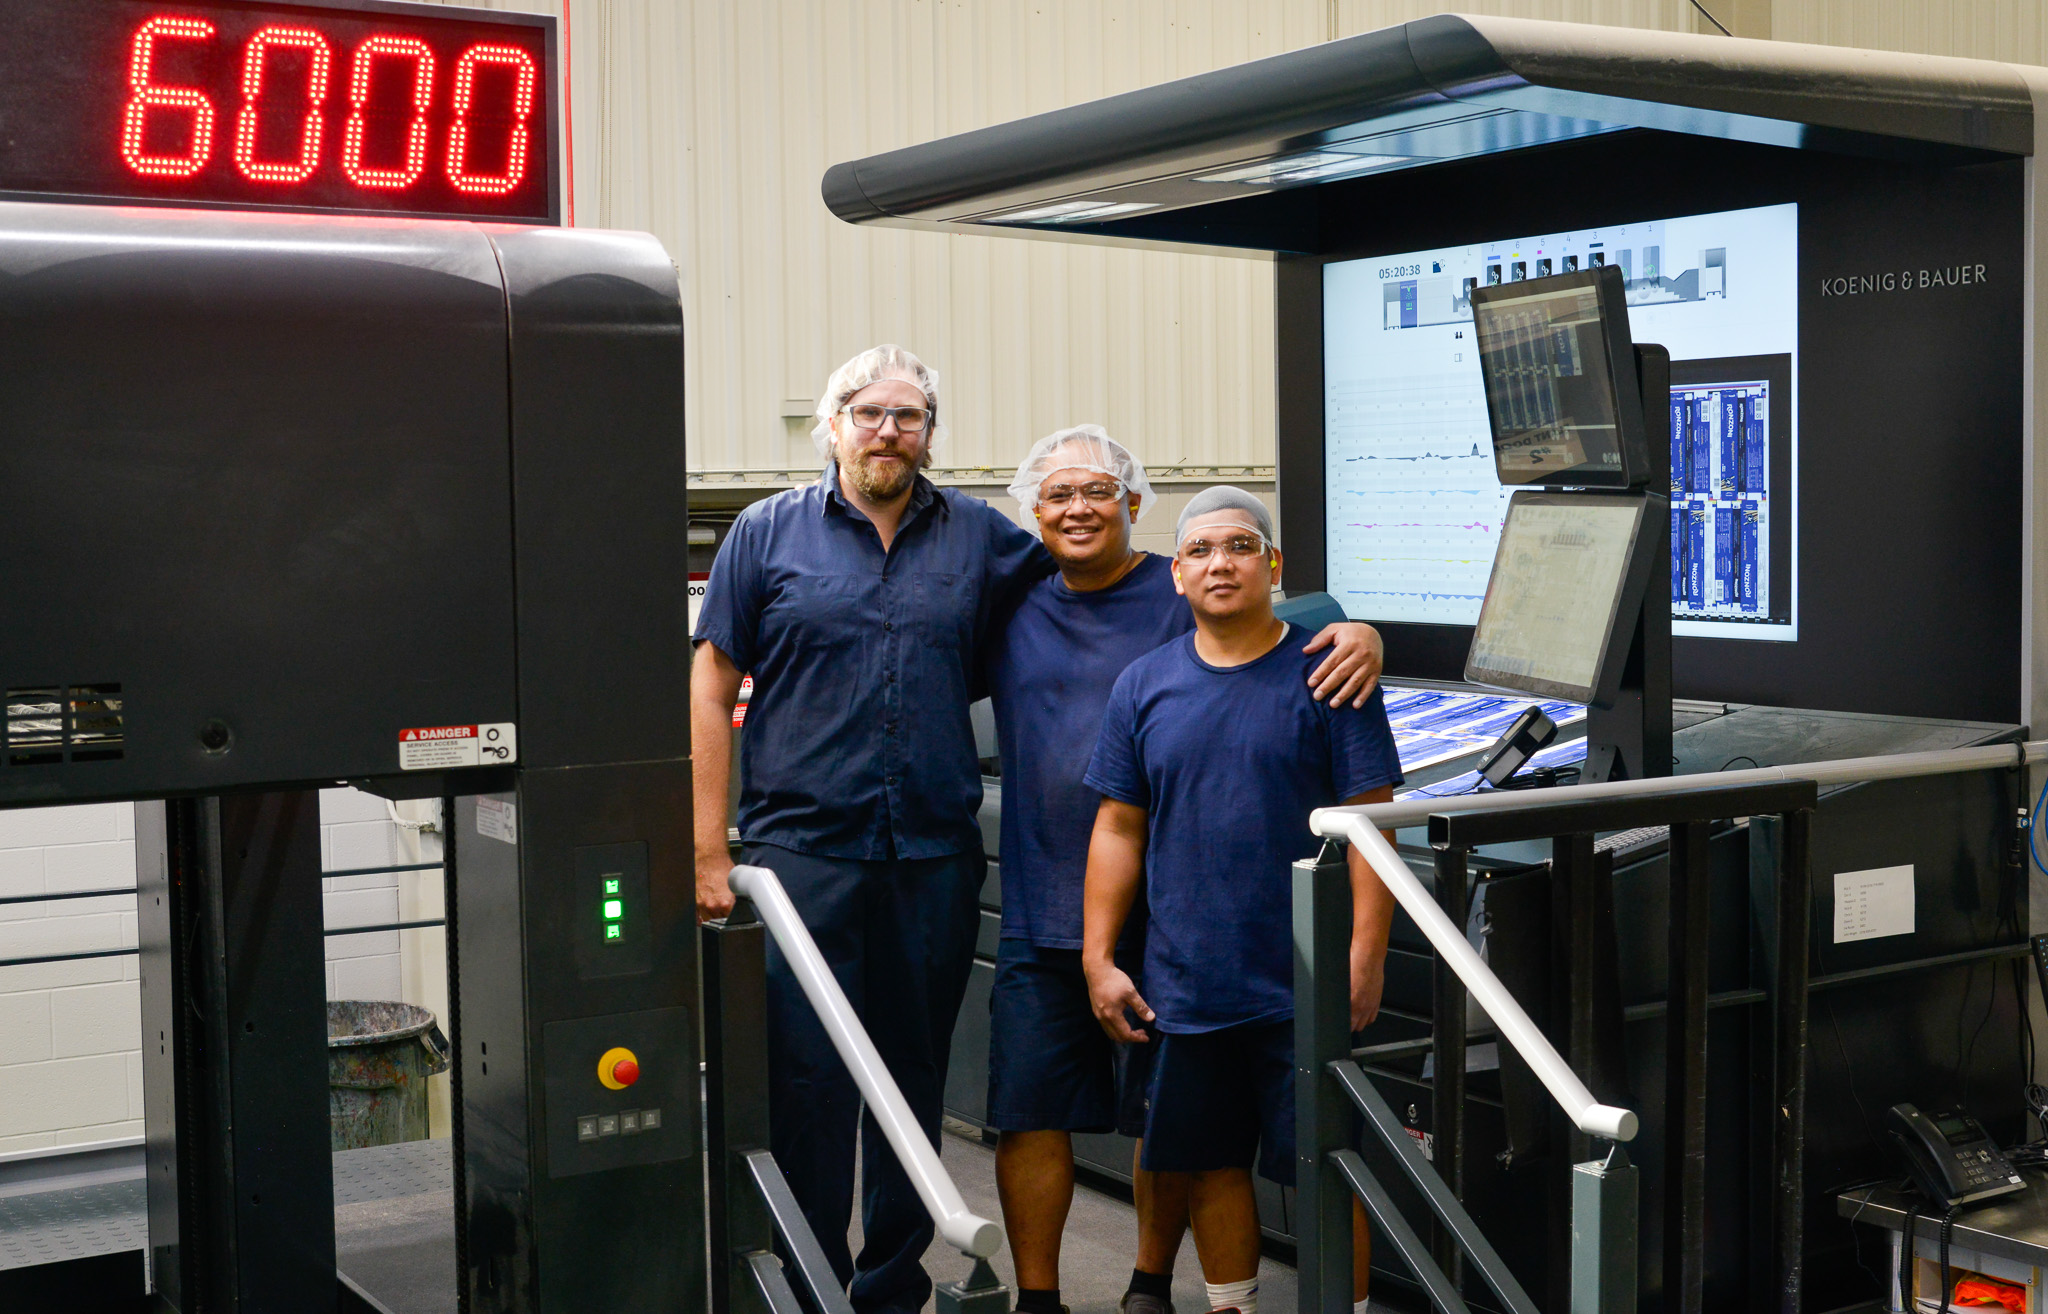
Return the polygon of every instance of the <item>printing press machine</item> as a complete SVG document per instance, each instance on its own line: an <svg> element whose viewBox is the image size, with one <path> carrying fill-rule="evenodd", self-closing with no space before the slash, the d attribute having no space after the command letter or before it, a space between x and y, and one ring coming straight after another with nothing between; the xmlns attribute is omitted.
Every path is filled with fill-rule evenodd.
<svg viewBox="0 0 2048 1314"><path fill-rule="evenodd" d="M2001 1140L2023 1139L2015 1001L2001 985L1985 1001L1979 967L2000 957L2001 924L2027 925L2025 873L2013 864L2013 819L2025 801L2016 771L1990 772L1824 789L1814 828L1813 1062L1810 1109L1850 1108L1850 1075L1864 1105L1876 1109L1949 1085L1951 1046L1929 1038L1955 1031L1958 999L1975 987L1970 1030L1987 1020L1974 1052L1973 1108ZM1629 1150L1643 1170L1643 1271L1659 1266L1661 1118L1668 867L1663 830L1607 835L1599 846L1613 858L1612 1026L1603 1052L1619 1061L1620 1102L1644 1113L1644 1135ZM2025 738L2019 725L1674 700L1674 774L2009 743ZM1771 838L1741 819L1715 833L1709 1048L1712 1054L1745 1053L1742 1062L1710 1061L1709 1145L1764 1163L1752 1073L1769 1069L1747 1057L1769 1043L1760 929L1751 913L1744 850ZM1513 1070L1504 1076L1483 1015L1471 1022L1464 1195L1478 1223L1532 1288L1543 1274L1542 1231L1508 1225L1537 1206L1545 1135L1536 1100L1519 1098ZM1366 1056L1368 1070L1427 1151L1432 1142L1427 1045L1430 1023L1434 956L1408 916L1396 913L1382 1014L1358 1042L1396 1052ZM1478 879L1469 932L1526 1008L1543 1022L1545 895L1510 877L1542 872L1548 845L1531 842L1482 850L1470 863ZM989 862L975 966L954 1038L946 1112L993 1139L986 1117L989 997L1001 924L1000 786L991 716L976 706L985 776L981 821ZM1913 935L1834 944L1831 885L1819 875L1911 862L1927 873ZM1481 745L1447 758L1402 728L1401 693L1437 691L1476 706L1496 695L1449 682L1389 680L1387 686L1408 779L1400 794L1473 792ZM1755 1172L1717 1179L1708 1215L1745 1224L1709 1230L1710 1290L1744 1282L1745 1227L1760 1228L1768 1211L1750 1205L1763 1186ZM1822 1186L1866 1177L1873 1157L1886 1153L1861 1121L1820 1116L1809 1120L1808 1184ZM1077 1134L1074 1145L1083 1177L1114 1191L1129 1187L1132 1142L1114 1134ZM1808 1200L1809 1251L1818 1271L1854 1261L1849 1229L1817 1191ZM1292 1192L1256 1178L1269 1248L1292 1251ZM1583 720L1559 714L1560 736L1524 769L1566 766L1584 756ZM1431 855L1422 829L1399 832L1399 847L1425 885L1434 883ZM1366 1159L1407 1209L1401 1174L1368 1143ZM1909 1034L1918 1041L1879 1049L1884 1038Z"/></svg>

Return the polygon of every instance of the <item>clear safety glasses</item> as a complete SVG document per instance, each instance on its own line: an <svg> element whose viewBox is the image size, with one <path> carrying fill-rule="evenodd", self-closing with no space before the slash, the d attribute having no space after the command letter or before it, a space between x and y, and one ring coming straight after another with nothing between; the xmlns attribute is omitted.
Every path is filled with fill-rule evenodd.
<svg viewBox="0 0 2048 1314"><path fill-rule="evenodd" d="M1113 480L1091 481L1080 485L1056 484L1041 486L1037 505L1042 509L1064 509L1077 497L1098 508L1114 507L1126 497L1127 489L1121 481Z"/></svg>
<svg viewBox="0 0 2048 1314"><path fill-rule="evenodd" d="M932 413L928 408L915 406L887 407L875 404L855 404L842 408L856 427L865 430L878 430L888 418L894 417L898 430L903 433L921 433L928 427Z"/></svg>
<svg viewBox="0 0 2048 1314"><path fill-rule="evenodd" d="M1255 534L1238 532L1219 536L1197 534L1184 540L1176 551L1176 558L1182 561L1207 563L1220 554L1240 561L1255 559L1268 552L1269 548L1263 538Z"/></svg>

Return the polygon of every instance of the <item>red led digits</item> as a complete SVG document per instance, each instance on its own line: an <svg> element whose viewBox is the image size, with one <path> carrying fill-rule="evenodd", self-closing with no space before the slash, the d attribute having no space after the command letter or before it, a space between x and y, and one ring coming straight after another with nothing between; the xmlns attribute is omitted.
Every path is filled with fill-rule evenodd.
<svg viewBox="0 0 2048 1314"><path fill-rule="evenodd" d="M121 153L128 166L138 174L156 177L188 177L198 172L210 158L216 112L206 96L195 88L158 86L150 80L156 40L208 40L217 30L206 20L165 16L151 19L138 28L132 40L129 70L130 97L123 120ZM188 111L192 117L188 148L183 154L159 155L149 153L145 138L151 109Z"/></svg>
<svg viewBox="0 0 2048 1314"><path fill-rule="evenodd" d="M406 189L415 183L424 171L428 148L428 114L432 101L434 57L426 43L416 38L377 34L364 41L354 54L350 91L351 111L345 127L341 167L348 178L359 187L379 189ZM379 58L409 60L414 64L413 115L406 130L404 163L394 170L367 167L363 162L366 126L365 107L369 99L374 69Z"/></svg>
<svg viewBox="0 0 2048 1314"><path fill-rule="evenodd" d="M457 43L427 32L434 45L398 21L338 25L299 15L221 29L206 18L161 13L136 26L129 40L128 89L117 146L127 171L145 178L216 183L211 200L292 200L329 208L411 206L500 209L528 183L534 146L532 122L542 87L541 57L501 38L472 43L456 58ZM216 96L233 97L239 71L232 132L221 122L235 169L215 165ZM339 60L346 58L347 100L336 153L328 115L342 115ZM427 176L431 156L442 149L446 184ZM202 71L201 85L166 84L159 78ZM450 82L437 82L443 60L455 58ZM403 199L362 196L362 192L408 193ZM304 65L303 102L296 78ZM324 171L337 163L341 178Z"/></svg>
<svg viewBox="0 0 2048 1314"><path fill-rule="evenodd" d="M327 98L332 52L326 41L315 31L301 27L275 25L259 30L245 46L242 82L243 106L239 114L234 144L235 160L243 175L254 181L274 183L299 183L310 177L318 165L323 125L321 107ZM272 47L301 48L310 53L304 116L298 158L290 162L267 162L256 160L260 105L267 54Z"/></svg>
<svg viewBox="0 0 2048 1314"><path fill-rule="evenodd" d="M459 60L454 82L454 117L449 140L447 171L450 182L460 191L472 194L504 195L517 188L525 176L530 133L529 124L539 74L530 55L515 46L481 44L468 49ZM486 64L511 65L517 73L505 170L502 174L478 174L467 171L475 85L479 66Z"/></svg>

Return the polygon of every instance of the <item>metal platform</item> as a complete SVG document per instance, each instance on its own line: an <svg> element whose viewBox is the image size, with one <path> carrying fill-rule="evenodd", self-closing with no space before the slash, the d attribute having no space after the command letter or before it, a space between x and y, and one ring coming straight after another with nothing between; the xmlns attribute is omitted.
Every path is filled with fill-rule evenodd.
<svg viewBox="0 0 2048 1314"><path fill-rule="evenodd" d="M450 1150L447 1140L428 1140L335 1153L333 1157L338 1267L364 1292L394 1314L452 1314L457 1309ZM10 1270L145 1252L148 1240L147 1207L140 1147L115 1164L43 1179L0 1183L0 1276Z"/></svg>

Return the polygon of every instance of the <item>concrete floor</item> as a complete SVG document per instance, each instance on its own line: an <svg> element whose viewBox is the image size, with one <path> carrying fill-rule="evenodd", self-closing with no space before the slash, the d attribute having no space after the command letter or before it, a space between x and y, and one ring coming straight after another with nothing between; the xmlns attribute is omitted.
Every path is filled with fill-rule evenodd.
<svg viewBox="0 0 2048 1314"><path fill-rule="evenodd" d="M343 1268L375 1298L402 1314L453 1314L455 1307L450 1201L445 1176L417 1194L376 1192L359 1202L346 1198L337 1204L336 1221ZM1062 1262L1062 1299L1075 1314L1113 1314L1128 1283L1136 1241L1135 1215L1127 1202L1084 1186L1079 1187L1068 1223ZM976 1139L948 1133L942 1140L942 1160L972 1210L988 1218L1002 1219L995 1186L993 1150ZM1261 1265L1260 1304L1263 1314L1292 1314L1296 1301L1295 1270L1268 1258ZM1178 1314L1202 1314L1209 1309L1191 1240L1176 1265L1174 1299ZM971 1263L937 1239L924 1259L935 1284L963 1279ZM1004 1283L1015 1285L1011 1259L1006 1249L993 1263ZM860 1238L857 1212L849 1240L858 1254Z"/></svg>
<svg viewBox="0 0 2048 1314"><path fill-rule="evenodd" d="M1078 1187L1066 1229L1061 1268L1061 1298L1074 1314L1114 1314L1130 1276L1136 1244L1136 1216L1127 1202L1083 1186ZM942 1160L972 1211L1000 1222L1002 1217L996 1191L993 1149L976 1140L950 1133L942 1138ZM1290 1314L1296 1308L1296 1271L1267 1257L1260 1265L1260 1314ZM1209 1308L1191 1240L1185 1243L1175 1270L1174 1299L1177 1314L1203 1314ZM971 1263L941 1240L935 1240L924 1261L936 1284L965 1278ZM1013 1263L1006 1248L993 1262L1004 1283L1014 1285ZM859 1230L857 1219L851 1235L858 1254Z"/></svg>

